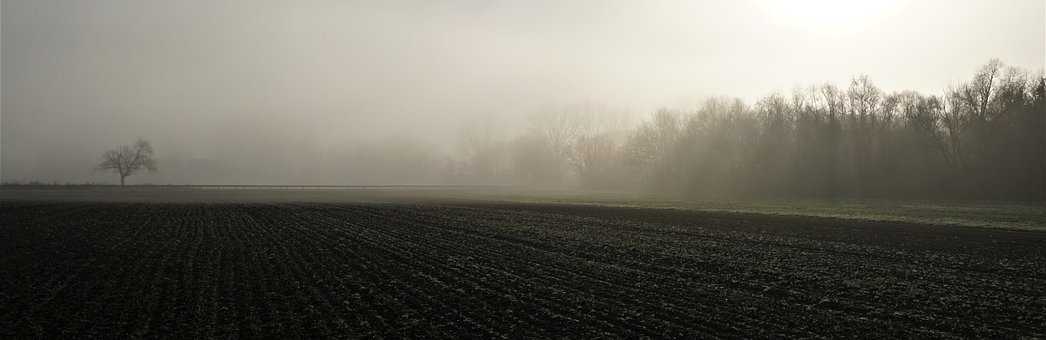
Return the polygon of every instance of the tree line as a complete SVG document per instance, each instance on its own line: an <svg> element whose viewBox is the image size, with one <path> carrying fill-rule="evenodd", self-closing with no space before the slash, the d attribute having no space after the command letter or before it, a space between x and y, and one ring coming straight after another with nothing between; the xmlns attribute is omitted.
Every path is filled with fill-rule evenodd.
<svg viewBox="0 0 1046 340"><path fill-rule="evenodd" d="M573 185L596 190L640 190L692 198L861 198L1046 200L1046 78L993 60L976 71L973 77L934 96L911 91L885 92L865 76L856 77L845 87L827 84L794 90L790 95L771 94L750 105L739 99L712 98L693 111L660 110L636 127L621 129L599 125L595 115L568 113L545 115L531 122L529 130L515 138L501 140L484 131L464 132L462 158L448 161L444 172L451 182L462 179L555 187Z"/></svg>

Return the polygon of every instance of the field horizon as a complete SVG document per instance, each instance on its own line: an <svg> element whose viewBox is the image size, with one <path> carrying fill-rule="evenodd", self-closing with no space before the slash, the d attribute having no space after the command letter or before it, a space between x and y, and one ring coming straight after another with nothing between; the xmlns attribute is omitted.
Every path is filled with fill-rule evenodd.
<svg viewBox="0 0 1046 340"><path fill-rule="evenodd" d="M546 189L491 185L134 185L123 187L111 185L0 185L0 200L46 200L152 202L352 202L382 200L400 201L421 200L495 201L521 203L548 203L613 206L631 208L668 209L731 213L804 216L853 220L901 222L939 226L975 227L1038 231L1046 231L1046 203L972 200L919 200L855 199L820 200L815 199L739 200L710 201L666 198L652 193Z"/></svg>
<svg viewBox="0 0 1046 340"><path fill-rule="evenodd" d="M414 338L481 337L830 337L860 334L875 337L1009 337L1046 335L1040 287L1046 283L1046 232L927 224L902 221L825 217L811 205L795 214L774 213L781 207L749 205L762 213L699 206L667 208L663 202L616 199L589 193L482 192L449 190L164 189L129 187L110 190L60 189L0 190L0 242L11 251L0 258L7 277L0 282L0 335L12 337L259 337L410 337ZM982 206L964 220L985 220L978 214L1000 215ZM947 214L960 210L951 206L913 210ZM1014 221L1033 222L1029 208Z"/></svg>

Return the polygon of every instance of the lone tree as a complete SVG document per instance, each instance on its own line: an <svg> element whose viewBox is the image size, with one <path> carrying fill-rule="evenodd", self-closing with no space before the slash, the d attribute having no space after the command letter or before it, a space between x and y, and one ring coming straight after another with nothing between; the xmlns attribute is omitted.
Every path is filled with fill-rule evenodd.
<svg viewBox="0 0 1046 340"><path fill-rule="evenodd" d="M156 161L153 159L154 151L150 143L143 139L139 138L133 145L125 145L105 152L102 156L102 162L97 166L97 170L110 171L117 173L120 177L120 185L124 186L126 177L133 175L143 169L153 172L157 170Z"/></svg>

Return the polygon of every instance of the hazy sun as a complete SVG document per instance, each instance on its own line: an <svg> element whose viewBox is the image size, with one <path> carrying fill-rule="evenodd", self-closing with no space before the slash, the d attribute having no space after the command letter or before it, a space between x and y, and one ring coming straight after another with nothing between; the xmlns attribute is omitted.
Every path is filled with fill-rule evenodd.
<svg viewBox="0 0 1046 340"><path fill-rule="evenodd" d="M813 33L832 35L846 34L859 32L881 23L885 13L897 6L897 1L885 0L874 1L870 0L863 1L845 0L757 0L768 16L779 23Z"/></svg>

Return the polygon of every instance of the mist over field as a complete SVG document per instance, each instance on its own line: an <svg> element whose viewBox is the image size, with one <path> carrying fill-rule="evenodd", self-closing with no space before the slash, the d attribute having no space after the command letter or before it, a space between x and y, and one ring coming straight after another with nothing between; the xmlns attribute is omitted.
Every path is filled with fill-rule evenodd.
<svg viewBox="0 0 1046 340"><path fill-rule="evenodd" d="M130 184L494 184L623 190L679 188L683 191L745 194L754 191L795 192L790 186L812 187L805 178L826 176L804 166L838 168L841 189L813 188L813 192L865 193L855 181L872 181L852 172L875 160L815 160L797 153L801 145L836 145L842 158L868 153L859 144L885 151L879 140L901 140L872 134L857 116L904 116L896 105L910 89L906 103L927 105L933 116L930 148L933 169L962 168L956 157L981 157L985 152L945 150L949 128L940 118L964 105L962 99L948 104L949 92L974 81L986 63L998 59L1000 79L1013 69L1020 73L1020 97L1034 113L1036 81L1041 80L1044 58L1044 4L1040 1L908 1L836 4L830 1L747 1L725 2L657 1L526 1L381 2L297 1L44 1L3 1L2 16L2 180L6 182L119 183L113 174L94 169L104 151L144 137L155 147L159 171L127 177ZM714 111L736 117L780 112L783 131L772 132L765 118L729 133L757 144L793 145L786 151L726 151L710 149L714 140L698 136L701 123L689 118ZM769 167L736 160L766 154L784 156L772 174L750 176L783 178L780 183L758 183L758 189L711 187L701 183L752 182L746 178L722 178L737 169L756 170ZM803 111L822 118L839 109L839 133L867 139L824 139L800 126ZM870 107L859 113L852 102L855 79L867 80ZM898 118L887 128L893 136L907 126ZM668 159L669 148L687 156L686 161ZM831 84L836 98L825 98L824 85ZM1022 154L1014 162L1035 163L1034 159ZM669 139L649 141L651 130ZM1013 141L1032 151L1037 143ZM907 150L913 141L904 140L895 147ZM642 126L662 123L660 133ZM670 129L689 139L676 142ZM743 101L731 115L734 97ZM780 132L780 142L766 138ZM700 164L724 164L712 169Z"/></svg>
<svg viewBox="0 0 1046 340"><path fill-rule="evenodd" d="M911 338L1046 339L1046 1L1042 0L172 0L0 0L0 339L132 338L421 339L588 339Z"/></svg>

